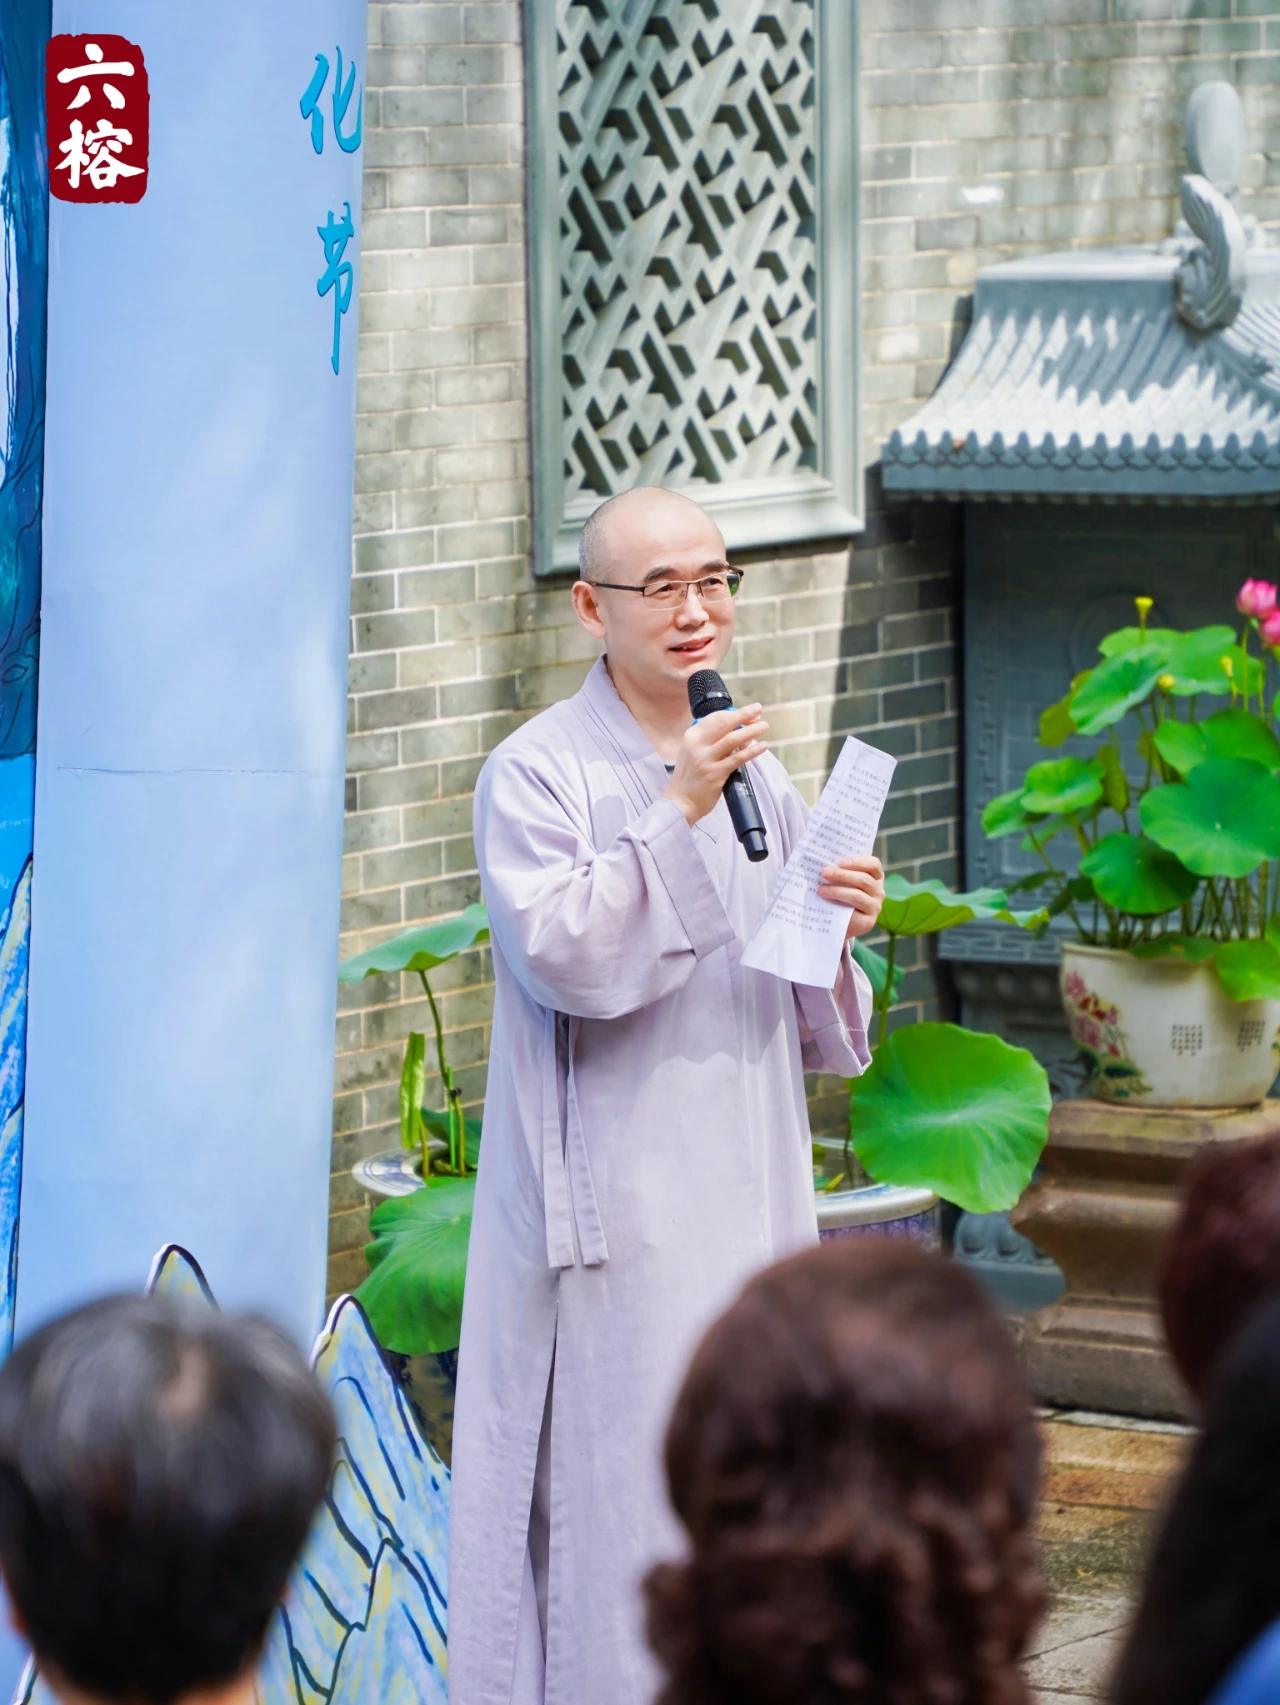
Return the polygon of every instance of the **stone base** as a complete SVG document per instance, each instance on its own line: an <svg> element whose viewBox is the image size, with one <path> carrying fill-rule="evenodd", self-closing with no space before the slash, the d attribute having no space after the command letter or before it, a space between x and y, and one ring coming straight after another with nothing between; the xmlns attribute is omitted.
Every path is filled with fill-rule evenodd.
<svg viewBox="0 0 1280 1705"><path fill-rule="evenodd" d="M1021 1343L1034 1393L1048 1403L1154 1418L1191 1419L1188 1397L1164 1349L1155 1291L1164 1249L1178 1214L1185 1171L1193 1157L1208 1144L1252 1138L1280 1131L1280 1100L1245 1110L1163 1110L1117 1106L1092 1100L1058 1102L1050 1116L1048 1140L1037 1180L1012 1214L1013 1224L1060 1265L1068 1287L1060 1302L1026 1320Z"/></svg>

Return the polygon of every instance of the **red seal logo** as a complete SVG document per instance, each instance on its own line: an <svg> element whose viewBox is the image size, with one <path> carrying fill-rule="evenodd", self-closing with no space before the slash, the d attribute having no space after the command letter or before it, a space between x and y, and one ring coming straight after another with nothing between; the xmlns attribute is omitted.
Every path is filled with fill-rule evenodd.
<svg viewBox="0 0 1280 1705"><path fill-rule="evenodd" d="M51 194L62 200L84 203L137 202L145 195L148 175L149 125L148 79L141 49L121 36L102 34L52 36L46 49L46 109Z"/></svg>

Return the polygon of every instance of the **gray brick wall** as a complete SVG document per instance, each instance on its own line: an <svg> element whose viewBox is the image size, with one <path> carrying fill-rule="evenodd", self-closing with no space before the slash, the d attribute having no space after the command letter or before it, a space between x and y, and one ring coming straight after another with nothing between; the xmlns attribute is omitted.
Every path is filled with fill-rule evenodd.
<svg viewBox="0 0 1280 1705"><path fill-rule="evenodd" d="M572 617L566 582L535 584L529 573L520 10L508 0L377 0L371 4L348 798L343 953L356 952L408 924L455 911L478 894L469 829L472 784L485 754L526 716L576 689L595 651ZM868 453L935 383L967 312L967 296L979 264L1049 247L1163 235L1173 219L1183 91L1204 75L1232 75L1245 93L1255 145L1274 146L1277 5L1209 0L861 0L864 59L864 378ZM871 475L868 531L852 544L750 558L731 669L736 687L766 703L776 748L804 793L816 796L842 734L854 730L900 757L899 778L885 817L884 856L907 874L957 875L958 743L953 616L956 518L946 507L884 508ZM330 1278L334 1290L359 1282L367 1211L348 1174L356 1157L396 1142L397 1073L404 1033L430 1024L418 986L378 978L342 993L338 1031ZM488 955L478 951L437 974L452 1058L470 1102L482 1099L490 1007ZM1256 152L1249 158L1245 206L1273 219L1277 160ZM814 1128L839 1130L844 1108L839 1083L812 1084ZM933 1012L941 999L931 966L911 964L907 994Z"/></svg>

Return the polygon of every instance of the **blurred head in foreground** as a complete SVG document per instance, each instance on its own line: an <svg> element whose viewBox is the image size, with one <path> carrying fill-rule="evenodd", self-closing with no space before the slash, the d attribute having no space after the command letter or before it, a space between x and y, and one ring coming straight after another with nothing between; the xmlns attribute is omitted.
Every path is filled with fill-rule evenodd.
<svg viewBox="0 0 1280 1705"><path fill-rule="evenodd" d="M67 1705L104 1700L150 1705L247 1699L264 1636L327 1482L335 1444L329 1402L293 1345L264 1320L223 1316L157 1297L112 1299L90 1304L45 1327L20 1344L0 1371L0 1565L19 1629L29 1638L46 1681Z"/></svg>
<svg viewBox="0 0 1280 1705"><path fill-rule="evenodd" d="M1031 1533L1039 1451L1034 1421L1009 1334L973 1280L958 1267L905 1242L854 1236L786 1260L753 1280L700 1344L677 1400L665 1445L671 1501L690 1538L686 1560L657 1567L646 1581L650 1641L667 1674L659 1705L845 1705L1022 1705L1028 1694L1017 1663L1043 1604Z"/></svg>
<svg viewBox="0 0 1280 1705"><path fill-rule="evenodd" d="M1280 1324L1280 1300L1262 1306L1236 1336L1211 1387L1203 1431L1167 1510L1146 1577L1141 1603L1117 1671L1112 1697L1121 1705L1202 1705L1255 1638L1280 1616Z"/></svg>
<svg viewBox="0 0 1280 1705"><path fill-rule="evenodd" d="M1201 1153L1190 1172L1184 1206L1169 1249L1161 1285L1163 1323L1169 1349L1190 1391L1203 1408L1228 1348L1250 1312L1263 1300L1280 1296L1280 1135L1210 1147Z"/></svg>

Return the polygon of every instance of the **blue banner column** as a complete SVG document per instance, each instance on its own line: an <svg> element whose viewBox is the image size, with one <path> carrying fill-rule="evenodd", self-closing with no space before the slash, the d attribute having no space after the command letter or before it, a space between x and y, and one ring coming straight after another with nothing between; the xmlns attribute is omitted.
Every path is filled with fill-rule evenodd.
<svg viewBox="0 0 1280 1705"><path fill-rule="evenodd" d="M113 34L141 50L149 89L149 155L142 199L98 204L51 201L41 666L24 1157L17 1288L18 1333L96 1293L140 1289L157 1247L176 1240L196 1254L223 1306L260 1308L308 1343L321 1322L324 1291L343 789L366 0L220 0L200 8L159 0L53 0L52 35ZM55 186L92 183L90 138L61 146L50 101ZM122 101L139 88L116 77Z"/></svg>
<svg viewBox="0 0 1280 1705"><path fill-rule="evenodd" d="M22 1147L28 947L29 939L41 533L47 270L47 177L42 95L50 0L30 0L22 6L0 6L0 719L0 1355L7 1351L13 1328Z"/></svg>

